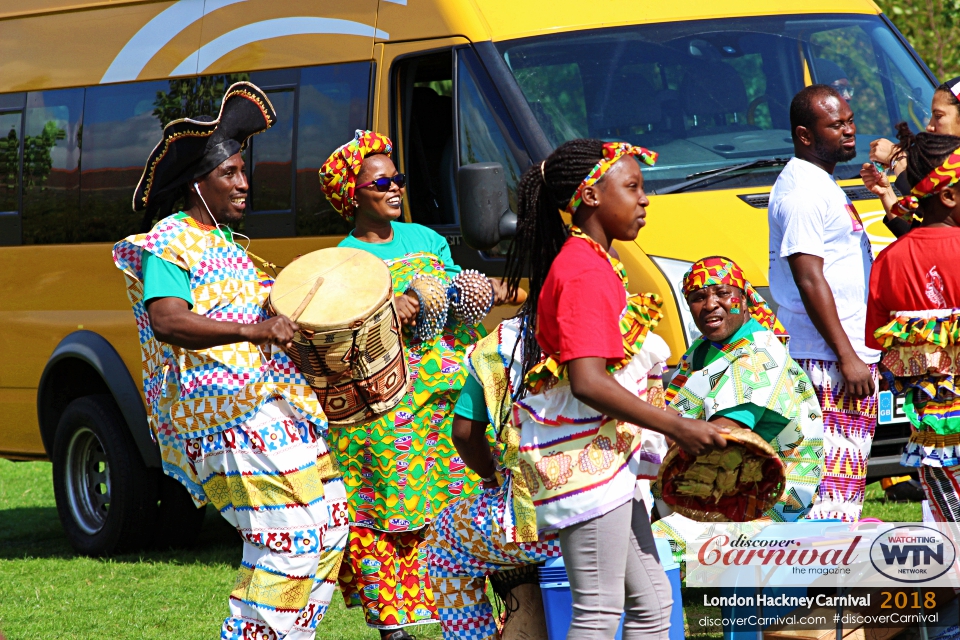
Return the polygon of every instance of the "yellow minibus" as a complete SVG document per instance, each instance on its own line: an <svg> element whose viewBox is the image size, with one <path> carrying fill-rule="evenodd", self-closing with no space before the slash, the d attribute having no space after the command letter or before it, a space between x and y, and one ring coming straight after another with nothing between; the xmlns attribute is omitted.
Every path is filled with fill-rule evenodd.
<svg viewBox="0 0 960 640"><path fill-rule="evenodd" d="M937 80L891 22L868 0L729 0L725 2L609 0L587 3L559 0L21 0L0 6L0 404L0 456L14 460L52 460L59 514L73 546L84 553L108 553L129 542L189 540L201 522L184 490L161 472L163 462L148 428L142 394L138 335L121 274L111 262L111 244L152 224L130 210L134 187L165 122L185 115L216 114L225 85L245 78L266 89L280 117L276 127L253 139L245 152L252 190L241 231L252 238L251 252L277 264L339 241L348 229L322 196L316 172L329 153L363 127L391 135L400 169L409 175L404 218L432 227L446 237L459 264L498 276L515 219L517 178L562 142L577 136L625 140L659 151L659 164L644 171L651 202L646 227L635 243L617 245L635 290L658 292L665 300L666 317L659 329L677 360L697 334L677 287L691 261L717 252L735 258L762 293L767 282L767 197L778 172L792 153L788 112L791 97L806 84L847 81L859 129L857 158L837 168L840 184L853 199L877 251L892 240L882 224L882 208L856 177L873 139L891 135L897 121L923 128ZM879 428L870 467L873 476L895 473L907 427L896 420Z"/></svg>

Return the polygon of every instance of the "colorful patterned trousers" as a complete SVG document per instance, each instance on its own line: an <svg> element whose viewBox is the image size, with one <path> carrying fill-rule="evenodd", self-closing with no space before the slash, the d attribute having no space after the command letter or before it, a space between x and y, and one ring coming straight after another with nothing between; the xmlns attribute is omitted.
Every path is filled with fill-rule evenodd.
<svg viewBox="0 0 960 640"><path fill-rule="evenodd" d="M960 470L959 466L947 467L937 467L924 465L919 468L919 480L926 496L934 519L939 522L960 522Z"/></svg>
<svg viewBox="0 0 960 640"><path fill-rule="evenodd" d="M798 359L797 361L810 378L823 411L824 431L824 469L818 497L806 519L836 519L853 522L860 520L863 505L868 458L876 428L877 412L877 394L858 400L848 394L837 362L811 359ZM876 386L878 382L878 366L870 363L870 370Z"/></svg>
<svg viewBox="0 0 960 640"><path fill-rule="evenodd" d="M382 630L394 629L412 625L437 623L436 608L427 569L427 552L424 542L426 528L412 531L389 532L353 525L350 530L347 552L339 576L340 587L347 607L363 607L367 625Z"/></svg>
<svg viewBox="0 0 960 640"><path fill-rule="evenodd" d="M541 563L561 555L559 539L555 538L525 543L507 543L503 541L502 529L494 534L493 521L502 522L509 479L508 475L504 485L495 490L488 490L477 496L463 499L450 505L440 513L427 537L430 576L433 586L444 639L495 640L499 638L492 606L486 594L486 577L497 572L522 566Z"/></svg>
<svg viewBox="0 0 960 640"><path fill-rule="evenodd" d="M308 640L315 637L316 627L326 612L334 590L347 537L349 520L345 492L337 467L315 425L303 419L284 399L270 400L245 424L212 435L185 440L187 452L208 498L244 539L243 556L237 581L229 602L230 613L220 630L222 640Z"/></svg>

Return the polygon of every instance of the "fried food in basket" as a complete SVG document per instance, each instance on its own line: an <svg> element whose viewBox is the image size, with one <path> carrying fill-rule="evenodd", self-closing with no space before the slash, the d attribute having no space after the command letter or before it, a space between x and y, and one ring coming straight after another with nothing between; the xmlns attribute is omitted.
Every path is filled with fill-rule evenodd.
<svg viewBox="0 0 960 640"><path fill-rule="evenodd" d="M659 479L663 500L680 514L700 522L743 522L757 519L768 509L775 505L784 491L786 478L784 466L772 446L750 430L735 428L725 435L727 446L696 457L688 455L675 444L671 446L660 468Z"/></svg>

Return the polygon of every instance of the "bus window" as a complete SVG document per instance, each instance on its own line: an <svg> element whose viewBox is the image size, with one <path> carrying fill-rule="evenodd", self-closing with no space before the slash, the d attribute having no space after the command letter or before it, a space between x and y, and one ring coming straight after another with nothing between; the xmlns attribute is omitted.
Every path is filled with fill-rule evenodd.
<svg viewBox="0 0 960 640"><path fill-rule="evenodd" d="M858 121L857 157L836 167L838 179L856 178L869 153L871 140L892 136L898 121L906 120L917 129L925 122L931 95L926 74L880 16L813 15L750 17L643 25L536 36L497 44L547 138L555 145L576 137L623 140L656 150L660 155L656 166L644 170L646 187L652 192L677 185L697 174L755 161L790 157L793 152L788 107L794 95L809 81L833 84L848 98ZM694 188L715 189L772 185L782 168L773 161L729 173Z"/></svg>
<svg viewBox="0 0 960 640"><path fill-rule="evenodd" d="M83 88L28 93L25 120L22 195L23 199L22 232L23 244L54 244L75 242L78 234L77 213L79 209L79 170L82 112L84 96Z"/></svg>
<svg viewBox="0 0 960 640"><path fill-rule="evenodd" d="M458 53L458 72L459 166L483 162L498 162L504 167L511 211L518 211L516 189L522 169L516 158L523 157L525 166L529 162L513 123L507 118L505 109L499 101L499 97L472 49L461 49ZM498 108L492 108L490 100L496 101Z"/></svg>
<svg viewBox="0 0 960 640"><path fill-rule="evenodd" d="M366 129L369 125L368 110L371 64L366 62L307 68L301 69L297 122L296 215L295 228L297 236L342 235L349 232L354 226L341 218L330 205L321 191L318 174L320 168L333 150L353 138L356 129Z"/></svg>
<svg viewBox="0 0 960 640"><path fill-rule="evenodd" d="M20 244L19 190L20 152L22 111L0 113L0 246Z"/></svg>
<svg viewBox="0 0 960 640"><path fill-rule="evenodd" d="M251 212L245 219L246 233L251 237L285 237L294 235L292 170L295 92L293 88L266 92L277 113L277 121L270 129L254 137L251 141L252 162L248 168L250 179Z"/></svg>
<svg viewBox="0 0 960 640"><path fill-rule="evenodd" d="M407 197L413 222L433 226L458 224L458 210L456 196L456 163L453 130L452 77L452 55L450 51L402 59L396 66L398 94L395 98L400 107L397 111L400 119L403 165L407 178Z"/></svg>
<svg viewBox="0 0 960 640"><path fill-rule="evenodd" d="M815 81L833 86L841 91L855 113L858 133L879 136L891 135L889 121L898 117L890 113L883 85L884 81L878 71L876 54L870 37L858 24L815 32L809 37L813 56L813 72Z"/></svg>
<svg viewBox="0 0 960 640"><path fill-rule="evenodd" d="M156 93L153 113L164 125L175 120L187 117L195 117L201 114L216 117L219 113L223 95L228 87L237 82L250 80L250 73L234 73L190 78L182 78L166 81L164 91Z"/></svg>
<svg viewBox="0 0 960 640"><path fill-rule="evenodd" d="M21 112L0 113L0 212L18 212L19 208L18 201L20 142Z"/></svg>
<svg viewBox="0 0 960 640"><path fill-rule="evenodd" d="M131 199L143 171L143 163L162 136L162 122L155 112L159 102L158 95L165 96L169 88L168 82L145 82L138 83L89 87L85 92L81 184L81 205L77 235L77 242L112 242L142 230L142 215L132 212Z"/></svg>

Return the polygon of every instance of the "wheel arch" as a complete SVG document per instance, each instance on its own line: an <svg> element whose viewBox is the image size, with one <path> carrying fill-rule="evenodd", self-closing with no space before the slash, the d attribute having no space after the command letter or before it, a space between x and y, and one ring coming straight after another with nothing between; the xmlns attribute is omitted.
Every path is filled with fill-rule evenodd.
<svg viewBox="0 0 960 640"><path fill-rule="evenodd" d="M101 393L110 394L115 400L146 467L161 468L161 456L149 430L146 410L137 386L120 356L111 344L102 336L91 331L79 330L64 337L54 350L45 367L38 386L37 399L38 420L43 444L48 456L52 456L54 437L61 416L69 403L79 397Z"/></svg>

